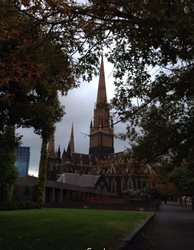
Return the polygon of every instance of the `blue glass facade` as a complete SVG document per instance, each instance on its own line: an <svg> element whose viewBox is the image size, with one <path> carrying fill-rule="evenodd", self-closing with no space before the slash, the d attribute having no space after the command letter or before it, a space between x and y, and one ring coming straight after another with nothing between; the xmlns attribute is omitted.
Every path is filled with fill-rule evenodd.
<svg viewBox="0 0 194 250"><path fill-rule="evenodd" d="M18 147L16 151L16 167L18 171L19 175L19 177L23 177L28 175L29 166L30 152L30 147Z"/></svg>

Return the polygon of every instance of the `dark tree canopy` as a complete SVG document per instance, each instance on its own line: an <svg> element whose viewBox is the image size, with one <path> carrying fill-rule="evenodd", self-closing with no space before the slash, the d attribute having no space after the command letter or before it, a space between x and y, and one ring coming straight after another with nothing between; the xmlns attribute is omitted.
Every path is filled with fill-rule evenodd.
<svg viewBox="0 0 194 250"><path fill-rule="evenodd" d="M0 118L1 131L9 124L13 125L34 126L37 132L41 134L48 123L52 125L60 119L61 114L61 108L57 100L57 90L65 94L69 88L76 85L78 77L89 80L96 71L96 67L103 49L108 60L113 63L116 89L116 93L112 103L121 121L129 121L128 135L133 145L133 156L145 162L169 152L176 158L177 164L185 159L191 162L194 142L193 126L194 116L194 107L193 103L194 89L193 85L194 73L194 4L192 0L161 0L157 1L133 0L128 1L122 0L90 0L85 4L78 1L68 0L44 0L40 1L30 0L15 0L5 1L1 0L0 5ZM33 115L35 107L39 112L48 108L44 104L52 103L54 109L58 110L55 117L52 108L47 110L51 115L51 120L43 120L38 114L35 120L27 114L26 109L31 108Z"/></svg>
<svg viewBox="0 0 194 250"><path fill-rule="evenodd" d="M194 86L193 82L194 76L194 1L167 1L163 0L159 1L107 1L103 4L101 0L90 1L91 7L97 11L94 15L105 25L106 32L110 31L110 35L107 40L109 50L107 54L108 59L114 64L115 68L114 74L116 78L115 82L116 88L116 94L112 104L116 108L121 120L129 122L128 131L128 136L132 143L132 157L146 163L158 159L161 161L161 155L167 155L167 163L174 169L170 175L171 179L177 186L180 190L185 188L185 193L189 194L193 194L193 183L194 169L193 165L194 135L193 131L194 119ZM185 163L188 168L182 168Z"/></svg>
<svg viewBox="0 0 194 250"><path fill-rule="evenodd" d="M109 60L114 63L115 69L114 74L116 78L115 82L116 88L116 94L113 100L113 104L122 120L131 122L128 129L128 134L135 143L137 152L139 150L139 156L147 160L151 159L155 156L166 153L170 148L183 147L187 147L193 145L194 141L193 129L192 129L194 113L193 99L194 93L193 83L194 73L194 1L117 1L111 0L104 3L98 0L90 1L91 5L89 8L94 11L90 18L102 24L107 33L111 33L104 42L110 50L106 53Z"/></svg>

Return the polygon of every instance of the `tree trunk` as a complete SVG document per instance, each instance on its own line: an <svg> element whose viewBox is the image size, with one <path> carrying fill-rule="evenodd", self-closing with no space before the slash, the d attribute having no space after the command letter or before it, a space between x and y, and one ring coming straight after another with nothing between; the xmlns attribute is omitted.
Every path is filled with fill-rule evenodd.
<svg viewBox="0 0 194 250"><path fill-rule="evenodd" d="M192 205L192 209L194 212L194 195L191 196Z"/></svg>
<svg viewBox="0 0 194 250"><path fill-rule="evenodd" d="M2 188L1 193L1 197L2 201L9 203L12 202L13 194L13 184L5 183L7 184L3 184L1 188Z"/></svg>
<svg viewBox="0 0 194 250"><path fill-rule="evenodd" d="M47 160L48 156L47 149L48 139L42 138L41 153L40 157L39 170L38 183L36 196L36 200L40 207L43 207L45 203L45 195L46 183L47 165Z"/></svg>
<svg viewBox="0 0 194 250"><path fill-rule="evenodd" d="M5 144L1 143L2 148L0 156L1 160L1 170L0 183L1 181L0 190L0 199L5 202L12 202L13 194L14 183L16 182L18 176L18 172L15 165L16 159L16 149L18 145L18 142L15 133L15 126L7 126L3 132L2 138L4 143Z"/></svg>
<svg viewBox="0 0 194 250"><path fill-rule="evenodd" d="M7 202L12 202L13 196L13 184L7 184L6 187L7 185L6 192L7 190L7 195L6 196Z"/></svg>

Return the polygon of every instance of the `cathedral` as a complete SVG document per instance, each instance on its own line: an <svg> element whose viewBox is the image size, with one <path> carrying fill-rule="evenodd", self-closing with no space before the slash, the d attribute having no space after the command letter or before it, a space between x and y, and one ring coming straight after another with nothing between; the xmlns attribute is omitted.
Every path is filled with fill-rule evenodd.
<svg viewBox="0 0 194 250"><path fill-rule="evenodd" d="M100 67L98 88L96 104L94 108L94 117L91 121L90 125L89 146L89 150L88 154L83 154L75 152L74 133L74 129L72 125L69 143L67 149L62 152L61 153L60 146L56 152L55 145L55 140L54 135L51 139L48 146L48 156L47 179L57 181L71 179L73 185L82 185L83 183L90 183L90 185L94 185L99 191L106 193L114 193L120 194L127 190L143 190L148 185L147 176L153 171L149 166L142 168L138 164L131 161L128 157L127 152L114 153L114 128L112 118L110 115L109 105L107 101L105 76L103 58L102 58ZM92 180L95 183L91 184ZM83 182L79 179L82 178Z"/></svg>

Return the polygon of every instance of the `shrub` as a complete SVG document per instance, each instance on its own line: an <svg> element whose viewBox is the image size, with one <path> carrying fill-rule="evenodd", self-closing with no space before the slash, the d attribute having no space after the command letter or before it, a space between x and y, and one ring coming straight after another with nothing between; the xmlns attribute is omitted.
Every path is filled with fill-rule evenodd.
<svg viewBox="0 0 194 250"><path fill-rule="evenodd" d="M0 203L0 210L17 210L28 209L32 209L39 208L38 204L32 201L28 200L16 200L18 201L8 202L4 202Z"/></svg>

